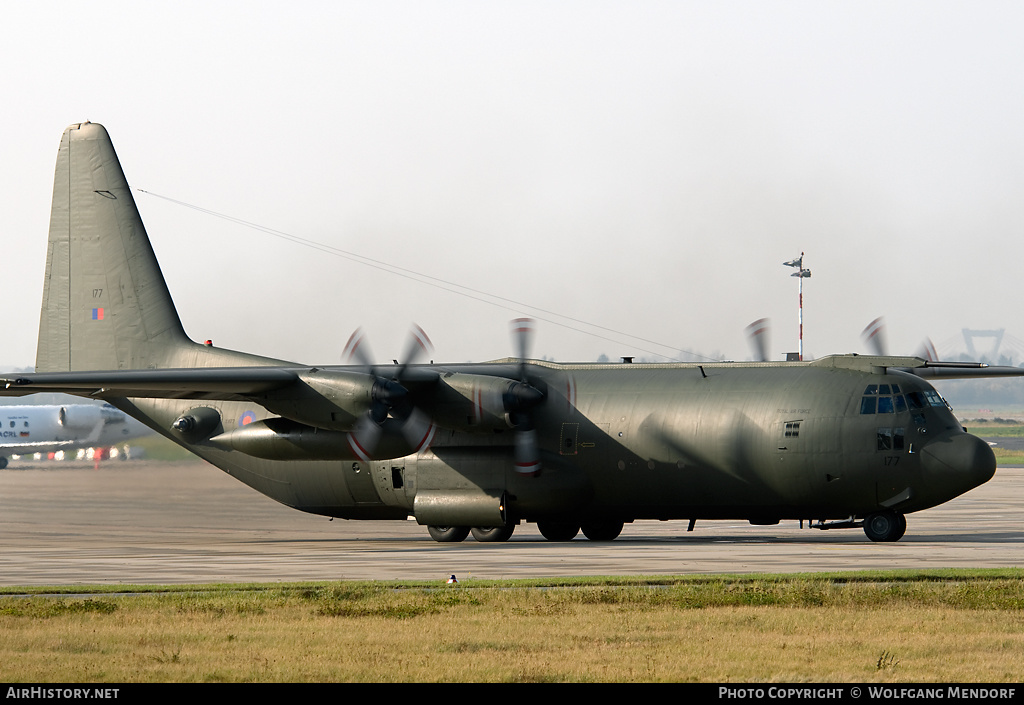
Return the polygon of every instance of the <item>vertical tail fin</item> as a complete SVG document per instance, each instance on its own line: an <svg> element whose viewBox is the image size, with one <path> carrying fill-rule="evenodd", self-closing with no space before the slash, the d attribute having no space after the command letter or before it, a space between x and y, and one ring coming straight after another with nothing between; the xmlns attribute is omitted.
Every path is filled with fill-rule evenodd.
<svg viewBox="0 0 1024 705"><path fill-rule="evenodd" d="M36 365L37 372L155 368L161 365L183 347L195 346L185 335L125 177L106 130L100 124L84 123L69 126L62 136L56 167Z"/></svg>

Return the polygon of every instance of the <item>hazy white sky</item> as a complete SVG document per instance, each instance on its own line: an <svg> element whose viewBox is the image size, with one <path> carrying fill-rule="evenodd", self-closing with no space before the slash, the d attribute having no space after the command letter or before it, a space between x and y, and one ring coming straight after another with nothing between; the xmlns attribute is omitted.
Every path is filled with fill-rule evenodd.
<svg viewBox="0 0 1024 705"><path fill-rule="evenodd" d="M805 350L809 356L866 350L859 333L876 316L886 317L890 350L911 353L927 335L946 353L961 349L960 328L1006 328L1008 335L1024 338L1019 285L1024 253L1024 4L1009 2L587 2L92 2L23 3L7 7L0 34L4 134L0 188L5 323L0 366L33 364L54 164L61 132L69 123L92 120L108 127L131 186L524 304L496 306L296 244L143 193L135 196L188 334L220 345L310 363L335 363L351 331L362 325L381 361L399 356L411 321L431 334L437 361L483 360L512 354L507 320L523 314L540 317L533 353L570 361L688 350L746 360L751 355L742 330L755 318L772 318L772 357L797 348L797 281L781 263L806 251ZM526 304L603 327L557 325L565 320Z"/></svg>

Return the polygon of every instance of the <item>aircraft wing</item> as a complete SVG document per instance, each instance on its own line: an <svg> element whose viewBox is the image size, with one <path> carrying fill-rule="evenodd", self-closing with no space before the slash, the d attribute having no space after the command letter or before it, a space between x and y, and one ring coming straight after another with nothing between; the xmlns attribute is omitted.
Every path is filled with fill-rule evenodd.
<svg viewBox="0 0 1024 705"><path fill-rule="evenodd" d="M982 363L958 362L927 362L924 366L905 370L919 377L942 379L969 379L1024 376L1024 368L1008 366L992 366Z"/></svg>
<svg viewBox="0 0 1024 705"><path fill-rule="evenodd" d="M994 366L979 362L933 361L918 357L903 357L849 354L827 356L809 363L818 366L851 369L865 371L889 369L896 370L924 378L953 379L970 379L1024 376L1024 367Z"/></svg>
<svg viewBox="0 0 1024 705"><path fill-rule="evenodd" d="M260 367L229 367L225 368L203 368L41 373L20 374L0 377L0 396L20 396L44 392L59 392L84 396L109 396L225 400L242 400L250 396L262 394L294 384L304 368Z"/></svg>

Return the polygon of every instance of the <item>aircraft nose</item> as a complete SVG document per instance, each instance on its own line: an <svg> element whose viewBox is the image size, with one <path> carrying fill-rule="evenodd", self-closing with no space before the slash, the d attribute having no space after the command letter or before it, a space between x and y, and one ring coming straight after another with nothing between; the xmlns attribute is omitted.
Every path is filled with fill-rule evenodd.
<svg viewBox="0 0 1024 705"><path fill-rule="evenodd" d="M951 490L961 493L984 483L993 477L996 467L996 461L993 451L986 442L970 434L961 433L932 441L922 448L921 454L923 466L931 483L939 483Z"/></svg>

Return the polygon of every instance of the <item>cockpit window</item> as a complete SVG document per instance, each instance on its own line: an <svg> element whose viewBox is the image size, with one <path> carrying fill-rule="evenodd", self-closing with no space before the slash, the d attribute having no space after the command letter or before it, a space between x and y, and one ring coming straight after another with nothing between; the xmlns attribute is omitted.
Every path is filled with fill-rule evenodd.
<svg viewBox="0 0 1024 705"><path fill-rule="evenodd" d="M861 409L861 414L889 414L907 411L907 403L905 398L900 392L899 386L894 384L873 384L866 387L862 398ZM922 399L922 406L925 401Z"/></svg>
<svg viewBox="0 0 1024 705"><path fill-rule="evenodd" d="M907 399L913 409L924 409L927 405L923 395L919 392L914 391L907 394Z"/></svg>

